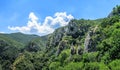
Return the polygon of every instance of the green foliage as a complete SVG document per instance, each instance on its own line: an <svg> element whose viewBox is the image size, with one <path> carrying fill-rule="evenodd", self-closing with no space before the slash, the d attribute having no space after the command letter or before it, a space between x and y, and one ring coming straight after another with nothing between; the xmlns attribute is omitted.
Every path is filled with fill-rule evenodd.
<svg viewBox="0 0 120 70"><path fill-rule="evenodd" d="M106 52L103 57L102 55L100 59L101 59L101 62L105 62L103 63L108 64L111 60L110 61L110 56L108 52Z"/></svg>
<svg viewBox="0 0 120 70"><path fill-rule="evenodd" d="M111 12L110 16L119 15L120 15L120 6L118 5L117 4L115 8L114 6L112 13Z"/></svg>
<svg viewBox="0 0 120 70"><path fill-rule="evenodd" d="M73 36L64 36L62 39L70 44L74 42L75 40L71 37Z"/></svg>
<svg viewBox="0 0 120 70"><path fill-rule="evenodd" d="M85 70L99 70L99 64L95 62L91 62L93 63L86 63L84 67Z"/></svg>
<svg viewBox="0 0 120 70"><path fill-rule="evenodd" d="M109 68L103 63L93 62L89 62L91 63L85 63L84 68L84 70L109 70Z"/></svg>
<svg viewBox="0 0 120 70"><path fill-rule="evenodd" d="M31 40L30 42L35 43L41 50L45 50L45 45L46 47L47 40L46 36L42 36L44 37L37 37Z"/></svg>
<svg viewBox="0 0 120 70"><path fill-rule="evenodd" d="M26 51L25 52L19 55L20 56L16 58L16 59L12 65L12 69L15 70L22 70L20 69L27 70L25 69L32 70L39 70L43 69L43 67L49 67L47 65L50 63L47 63L48 59L49 58L47 58L42 54L39 52L35 52L31 53ZM48 68L46 68L46 69L47 69Z"/></svg>
<svg viewBox="0 0 120 70"><path fill-rule="evenodd" d="M20 49L24 47L24 45L23 44L16 41L15 40L8 37L2 34L0 34L0 40L5 41L5 43L10 44L8 45L13 46Z"/></svg>
<svg viewBox="0 0 120 70"><path fill-rule="evenodd" d="M0 63L0 70L2 70L2 67Z"/></svg>
<svg viewBox="0 0 120 70"><path fill-rule="evenodd" d="M2 68L2 70L10 70L11 62L8 60L3 60L1 64Z"/></svg>
<svg viewBox="0 0 120 70"><path fill-rule="evenodd" d="M117 59L115 60L110 63L109 64L109 68L112 70L120 70L120 60Z"/></svg>
<svg viewBox="0 0 120 70"><path fill-rule="evenodd" d="M18 42L25 44L32 40L33 39L40 36L35 35L31 35L23 34L19 32L17 33L5 34L3 35L6 36Z"/></svg>
<svg viewBox="0 0 120 70"><path fill-rule="evenodd" d="M40 50L40 48L37 44L33 42L29 42L27 46L26 45L25 50L29 51L30 52L36 52Z"/></svg>
<svg viewBox="0 0 120 70"><path fill-rule="evenodd" d="M69 64L65 66L63 70L82 70L83 68L83 63L81 62L73 62L69 63Z"/></svg>
<svg viewBox="0 0 120 70"><path fill-rule="evenodd" d="M35 70L33 65L31 61L28 59L31 59L31 57L29 53L27 54L26 52L26 55L22 54L17 58L13 64L12 69L15 70L21 70L21 69L25 70L29 69L30 70Z"/></svg>
<svg viewBox="0 0 120 70"><path fill-rule="evenodd" d="M97 61L98 52L90 52L92 53L87 53L83 54L83 62L93 62Z"/></svg>
<svg viewBox="0 0 120 70"><path fill-rule="evenodd" d="M8 49L6 49L2 52L1 53L1 57L7 60L10 60L12 63L17 56L18 56L19 50L18 49L14 47L8 47L10 46L6 47ZM12 52L11 53L11 51L12 51Z"/></svg>
<svg viewBox="0 0 120 70"><path fill-rule="evenodd" d="M62 51L60 55L58 56L59 60L61 63L62 64L64 64L64 62L70 55L70 50L68 49L63 51Z"/></svg>
<svg viewBox="0 0 120 70"><path fill-rule="evenodd" d="M106 55L102 57L107 57L107 60L111 60L115 59L120 58L119 54L120 56L120 50L118 48L120 47L119 43L120 45L120 36L119 38L120 34L120 23L119 22L115 22L113 25L102 29L102 35L105 35L102 37L106 37L104 38L103 39L101 43L100 43L98 47L97 47L102 55Z"/></svg>
<svg viewBox="0 0 120 70"><path fill-rule="evenodd" d="M119 50L120 46L120 36L119 38L120 34L120 29L117 29L113 31L112 36L112 44L113 46L111 50L110 48L110 54L112 59L120 58L120 48Z"/></svg>
<svg viewBox="0 0 120 70"><path fill-rule="evenodd" d="M113 25L115 22L119 22L120 16L116 15L117 16L113 16L109 18L104 18L101 24L102 27L105 27Z"/></svg>
<svg viewBox="0 0 120 70"><path fill-rule="evenodd" d="M11 64L12 64L18 55L19 51L20 52L18 48L14 46L11 46L13 45L9 43L9 40L5 41L7 40L2 38L4 40L0 40L0 63L2 67L3 70L10 69ZM10 41L13 43L11 40ZM1 39L1 38L0 37L0 39Z"/></svg>
<svg viewBox="0 0 120 70"><path fill-rule="evenodd" d="M49 66L49 70L58 70L59 66L60 66L60 62L52 62Z"/></svg>
<svg viewBox="0 0 120 70"><path fill-rule="evenodd" d="M82 61L82 55L74 55L71 57L71 61L75 62L79 62Z"/></svg>

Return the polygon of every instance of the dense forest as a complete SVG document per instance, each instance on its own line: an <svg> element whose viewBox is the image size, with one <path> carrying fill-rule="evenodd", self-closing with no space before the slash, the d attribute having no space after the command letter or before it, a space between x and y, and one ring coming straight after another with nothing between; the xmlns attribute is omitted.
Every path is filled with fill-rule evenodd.
<svg viewBox="0 0 120 70"><path fill-rule="evenodd" d="M20 33L4 34L1 33L0 36L0 70L120 70L120 6L116 5L118 6L114 7L110 14L104 18L97 19L93 20L85 19L74 19L70 21L68 25L57 29L51 34L45 36L29 35Z"/></svg>

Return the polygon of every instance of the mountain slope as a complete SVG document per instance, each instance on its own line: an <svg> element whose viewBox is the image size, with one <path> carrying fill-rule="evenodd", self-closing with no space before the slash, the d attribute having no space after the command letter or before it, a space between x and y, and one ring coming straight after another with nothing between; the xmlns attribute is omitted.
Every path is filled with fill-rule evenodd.
<svg viewBox="0 0 120 70"><path fill-rule="evenodd" d="M7 43L12 46L14 46L18 48L23 48L24 44L21 43L16 41L16 40L13 39L8 37L3 34L0 34L0 39L2 42L2 40L7 42L5 43Z"/></svg>
<svg viewBox="0 0 120 70"><path fill-rule="evenodd" d="M47 47L50 52L50 48L52 48L53 51L53 48L52 47L58 47L56 49L54 48L54 50L58 50L59 53L60 51L71 47L69 46L73 44L74 45L85 45L83 44L84 42L85 36L86 36L88 32L93 31L94 27L95 29L97 25L100 25L96 23L98 22L97 21L89 20L79 19L81 20L74 20L70 21L68 25L65 27L60 28L55 31L49 38L47 45L49 47ZM68 46L70 47L65 47Z"/></svg>
<svg viewBox="0 0 120 70"><path fill-rule="evenodd" d="M13 39L18 42L25 44L32 40L33 39L40 36L35 35L31 35L23 34L18 32L18 33L5 34L4 35L12 39Z"/></svg>
<svg viewBox="0 0 120 70"><path fill-rule="evenodd" d="M0 34L0 65L2 70L11 70L12 63L16 60L15 59L21 55L26 51L28 51L30 53L38 51L42 51L41 52L44 50L46 41L45 39L47 39L47 36L43 36L42 39L40 36L34 35L28 35L20 33L14 33L10 34ZM37 50L36 48L37 46Z"/></svg>
<svg viewBox="0 0 120 70"><path fill-rule="evenodd" d="M120 57L120 49L119 51L120 45L120 10L120 6L116 6L113 10L108 17L100 19L94 20L84 20L82 19L78 20L74 20L70 21L68 25L65 27L60 28L58 29L49 37L47 45L47 56L53 58L49 61L53 61L48 65L50 70L71 70L118 70L120 69L119 65Z"/></svg>

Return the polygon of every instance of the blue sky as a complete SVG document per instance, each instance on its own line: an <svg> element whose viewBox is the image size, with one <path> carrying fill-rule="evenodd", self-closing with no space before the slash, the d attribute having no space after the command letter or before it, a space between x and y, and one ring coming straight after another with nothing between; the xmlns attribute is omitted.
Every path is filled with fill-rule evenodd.
<svg viewBox="0 0 120 70"><path fill-rule="evenodd" d="M87 19L94 19L106 17L111 11L113 7L117 6L115 5L120 5L120 0L0 0L0 32L6 33L19 32L31 34L45 35L53 32L56 28L67 25L70 20L75 18L78 19L82 18Z"/></svg>

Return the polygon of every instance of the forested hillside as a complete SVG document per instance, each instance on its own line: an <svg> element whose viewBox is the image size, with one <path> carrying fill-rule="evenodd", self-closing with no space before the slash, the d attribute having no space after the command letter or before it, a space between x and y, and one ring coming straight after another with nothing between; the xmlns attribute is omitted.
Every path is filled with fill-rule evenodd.
<svg viewBox="0 0 120 70"><path fill-rule="evenodd" d="M19 33L7 34L0 34L0 69L3 70L120 70L120 6L116 5L118 6L114 7L110 14L104 18L96 19L97 20L81 19L78 20L76 19L71 20L68 25L57 29L51 34L44 36L40 37L36 35L27 35Z"/></svg>

